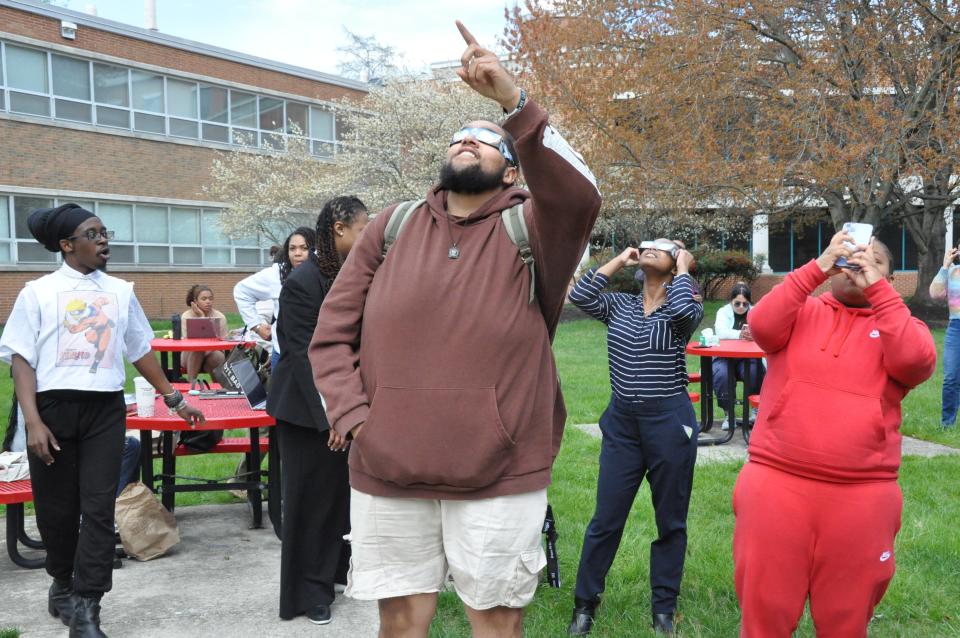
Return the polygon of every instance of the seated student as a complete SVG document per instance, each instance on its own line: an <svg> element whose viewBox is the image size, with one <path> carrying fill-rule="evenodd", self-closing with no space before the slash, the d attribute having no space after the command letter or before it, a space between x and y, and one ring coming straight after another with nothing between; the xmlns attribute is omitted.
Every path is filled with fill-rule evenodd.
<svg viewBox="0 0 960 638"><path fill-rule="evenodd" d="M749 367L750 385L744 389L745 396L759 393L765 373L765 368L761 359L746 359L716 358L712 362L713 389L719 405L726 411L729 399L727 394L729 375L734 375L736 381L744 381ZM719 309L715 321L715 333L719 339L734 339L753 340L747 318L751 305L751 291L745 282L737 282L732 288L729 294L730 303ZM727 430L730 426L731 414L726 414L722 429ZM756 419L754 410L752 418Z"/></svg>
<svg viewBox="0 0 960 638"><path fill-rule="evenodd" d="M750 440L750 458L741 471L732 497L735 516L733 550L736 593L742 609L741 638L788 638L795 631L808 597L818 636L864 638L874 609L883 596L895 570L894 542L901 522L902 495L897 483L901 452L901 402L909 391L929 378L937 366L934 342L927 325L914 317L890 282L893 276L890 250L875 238L869 246L847 247L851 235L837 232L821 256L789 274L750 311L753 339L768 353L768 375L761 394L762 409ZM832 291L814 298L813 292L830 277ZM842 256L859 271L838 268L836 262Z"/></svg>
<svg viewBox="0 0 960 638"><path fill-rule="evenodd" d="M219 311L213 308L214 296L210 287L202 284L196 284L189 289L186 298L188 309L181 314L181 333L184 338L188 337L187 328L187 319L196 318L213 318L217 335L221 339L227 339L227 324L225 316ZM218 350L209 352L186 352L183 357L187 371L187 375L192 389L196 382L197 375L201 373L209 373L224 362L225 358L224 352Z"/></svg>

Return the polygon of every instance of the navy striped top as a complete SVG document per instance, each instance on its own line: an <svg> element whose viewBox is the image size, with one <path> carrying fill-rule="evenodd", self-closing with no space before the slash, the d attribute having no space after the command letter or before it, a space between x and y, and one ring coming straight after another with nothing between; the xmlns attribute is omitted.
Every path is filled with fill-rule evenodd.
<svg viewBox="0 0 960 638"><path fill-rule="evenodd" d="M688 381L686 370L685 345L704 316L703 306L693 299L693 280L688 274L678 275L667 287L667 300L647 317L644 312L642 295L600 292L609 282L607 277L591 269L581 277L570 294L570 300L579 308L607 325L608 357L612 390L618 398L632 402L673 396L685 392Z"/></svg>

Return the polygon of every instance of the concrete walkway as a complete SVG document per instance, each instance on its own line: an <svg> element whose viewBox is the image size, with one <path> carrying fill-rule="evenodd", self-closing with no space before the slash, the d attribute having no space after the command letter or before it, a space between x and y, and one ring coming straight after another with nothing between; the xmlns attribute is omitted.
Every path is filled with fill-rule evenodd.
<svg viewBox="0 0 960 638"><path fill-rule="evenodd" d="M741 432L737 431L731 441L727 444L712 446L702 446L698 448L697 462L701 464L708 463L735 462L747 460L747 447ZM907 456L917 456L930 457L944 455L960 455L960 449L905 436L902 440L902 455ZM601 435L598 424L581 424L574 427L596 438L600 439ZM720 432L718 423L702 438L709 438L718 437L725 433Z"/></svg>
<svg viewBox="0 0 960 638"><path fill-rule="evenodd" d="M126 559L122 568L114 571L114 590L103 598L102 629L111 637L138 638L264 637L303 636L355 638L375 638L378 628L376 604L339 596L332 609L333 623L317 627L303 617L283 622L278 617L280 543L271 528L249 530L250 516L246 504L181 507L176 512L182 542L166 557L143 563ZM24 637L68 636L67 628L46 613L46 597L50 579L44 570L23 570L9 561L4 548L0 563L0 629L18 627ZM38 537L30 516L26 523L31 536Z"/></svg>

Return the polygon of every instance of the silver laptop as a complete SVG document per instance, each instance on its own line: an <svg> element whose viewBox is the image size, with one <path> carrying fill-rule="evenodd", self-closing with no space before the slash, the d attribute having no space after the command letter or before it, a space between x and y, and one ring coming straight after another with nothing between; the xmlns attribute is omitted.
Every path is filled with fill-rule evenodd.
<svg viewBox="0 0 960 638"><path fill-rule="evenodd" d="M261 382L257 373L251 361L245 357L229 363L229 365L236 377L241 390L252 410L265 410L267 395L266 389Z"/></svg>

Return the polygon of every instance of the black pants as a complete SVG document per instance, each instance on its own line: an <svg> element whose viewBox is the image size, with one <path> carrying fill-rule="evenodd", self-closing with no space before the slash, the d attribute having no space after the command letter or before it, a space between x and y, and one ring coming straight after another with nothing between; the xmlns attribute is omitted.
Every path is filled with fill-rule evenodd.
<svg viewBox="0 0 960 638"><path fill-rule="evenodd" d="M659 613L674 612L680 588L686 548L686 520L692 484L697 448L698 424L689 397L684 394L664 399L632 403L613 398L599 422L603 434L595 513L586 530L575 590L576 598L593 600L604 591L605 580L619 546L627 518L644 475L650 485L659 538L651 543L650 570L652 612Z"/></svg>
<svg viewBox="0 0 960 638"><path fill-rule="evenodd" d="M54 462L48 466L32 454L28 454L38 529L46 548L46 571L55 578L64 579L74 578L74 590L83 596L98 597L111 589L114 548L114 519L115 499L125 434L125 406L122 392L91 392L54 390L36 394L40 417L55 437L61 449L53 452Z"/></svg>
<svg viewBox="0 0 960 638"><path fill-rule="evenodd" d="M282 536L280 586L280 618L291 619L318 605L330 605L335 598L334 583L345 583L349 564L350 546L342 537L350 530L347 453L330 451L327 445L328 433L278 420L277 431L282 467Z"/></svg>

